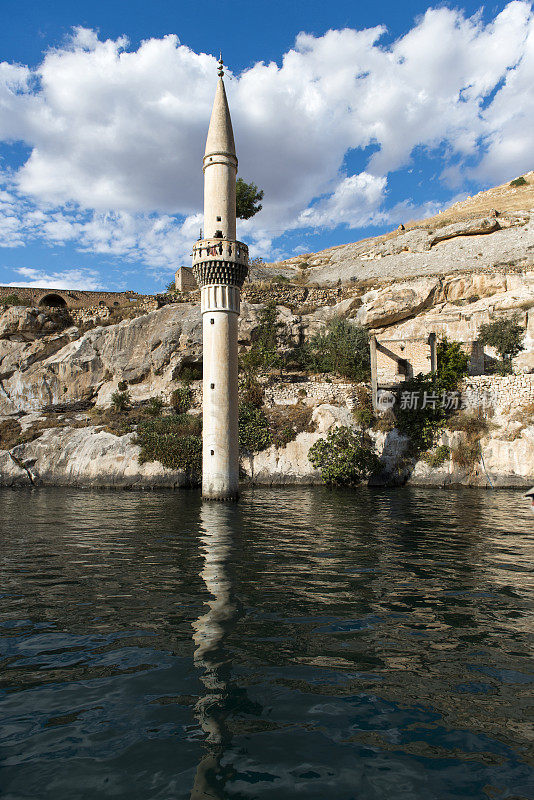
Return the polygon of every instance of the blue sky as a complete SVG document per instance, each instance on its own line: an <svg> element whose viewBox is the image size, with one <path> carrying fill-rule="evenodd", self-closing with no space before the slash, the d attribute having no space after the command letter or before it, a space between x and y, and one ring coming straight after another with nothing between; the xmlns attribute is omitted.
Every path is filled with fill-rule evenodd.
<svg viewBox="0 0 534 800"><path fill-rule="evenodd" d="M4 0L0 51L0 283L160 291L181 263L189 264L190 247L202 222L202 154L216 79L216 60L220 48L230 71L227 82L242 176L265 189L264 211L239 227L238 235L250 244L253 254L272 260L355 240L396 227L401 221L428 215L460 197L508 180L533 168L534 132L534 24L531 5L520 0L483 7L475 4L429 6L416 2L372 4L341 2L161 2L12 2Z"/></svg>

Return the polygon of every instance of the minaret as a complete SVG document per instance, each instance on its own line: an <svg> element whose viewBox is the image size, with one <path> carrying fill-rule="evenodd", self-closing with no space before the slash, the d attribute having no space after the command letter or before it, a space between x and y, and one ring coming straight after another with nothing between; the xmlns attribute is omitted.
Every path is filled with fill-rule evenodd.
<svg viewBox="0 0 534 800"><path fill-rule="evenodd" d="M202 493L204 498L216 500L236 500L238 496L239 462L238 429L238 319L240 308L240 290L248 271L248 247L236 239L236 188L237 160L231 121L223 79L223 61L219 60L218 81L203 161L204 181L204 238L196 242L193 248L193 272L201 291L201 309L203 321L203 466Z"/></svg>

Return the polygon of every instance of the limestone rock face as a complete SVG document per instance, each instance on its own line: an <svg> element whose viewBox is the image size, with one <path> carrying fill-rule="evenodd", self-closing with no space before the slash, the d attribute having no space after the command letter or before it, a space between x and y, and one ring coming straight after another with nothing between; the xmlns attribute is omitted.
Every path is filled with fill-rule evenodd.
<svg viewBox="0 0 534 800"><path fill-rule="evenodd" d="M414 316L431 303L435 292L438 286L438 281L429 277L409 282L403 282L381 289L372 290L363 295L361 307L357 311L358 322L371 328L387 326L406 318Z"/></svg>
<svg viewBox="0 0 534 800"><path fill-rule="evenodd" d="M515 433L511 433L510 428L514 425L508 419L502 420L504 427L481 440L482 460L468 470L455 464L452 458L438 467L432 467L424 460L418 460L408 478L409 485L432 486L467 485L485 487L530 487L534 482L534 426L516 428ZM453 448L461 438L461 434L444 431L441 440Z"/></svg>
<svg viewBox="0 0 534 800"><path fill-rule="evenodd" d="M434 275L447 275L454 272L477 272L494 268L499 265L527 266L532 263L534 239L534 212L526 210L524 214L507 217L481 217L433 229L420 227L390 235L336 247L308 256L307 282L333 286L339 281L394 280ZM273 264L272 269L278 271L297 267L299 258Z"/></svg>
<svg viewBox="0 0 534 800"><path fill-rule="evenodd" d="M78 338L65 335L67 339L49 338L26 348L13 341L0 349L0 374L5 375L0 392L0 414L34 410L42 407L93 399L106 383L112 391L120 380L132 381L135 385L146 380L148 396L158 382L158 376L166 375L169 381L172 373L184 363L201 362L201 329L200 308L188 304L178 304L167 306L142 316L106 327L94 328Z"/></svg>
<svg viewBox="0 0 534 800"><path fill-rule="evenodd" d="M430 235L430 246L433 246L440 242L457 237L462 236L479 235L488 234L500 229L499 221L493 217L479 219L460 221L436 230Z"/></svg>
<svg viewBox="0 0 534 800"><path fill-rule="evenodd" d="M0 339L6 339L14 341L32 341L37 338L63 329L68 326L68 318L65 312L49 310L45 311L35 308L30 308L22 306L12 306L0 314Z"/></svg>
<svg viewBox="0 0 534 800"><path fill-rule="evenodd" d="M242 467L249 481L254 484L280 485L303 484L321 484L321 477L319 471L314 468L308 458L308 453L313 444L321 438L333 427L337 427L341 425L350 425L352 421L350 411L345 407L340 407L328 404L322 404L315 408L312 417L312 421L316 426L316 430L311 433L304 432L299 434L296 439L282 448L277 448L273 446L249 459L242 458Z"/></svg>
<svg viewBox="0 0 534 800"><path fill-rule="evenodd" d="M181 473L167 469L157 462L139 464L138 457L140 449L134 442L134 433L119 437L104 431L98 431L93 427L76 429L48 429L37 439L27 444L17 446L9 453L0 450L0 486L33 485L62 485L88 487L140 488L161 486L171 488L184 485L186 481Z"/></svg>

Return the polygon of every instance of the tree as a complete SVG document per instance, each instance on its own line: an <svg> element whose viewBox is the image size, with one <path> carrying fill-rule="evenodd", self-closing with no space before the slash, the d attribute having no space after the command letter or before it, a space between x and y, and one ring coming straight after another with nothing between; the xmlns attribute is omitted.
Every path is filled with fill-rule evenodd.
<svg viewBox="0 0 534 800"><path fill-rule="evenodd" d="M259 190L257 186L253 183L246 183L243 179L238 178L236 184L236 216L240 219L249 219L259 212L263 208L260 202L263 198L264 194L263 190Z"/></svg>
<svg viewBox="0 0 534 800"><path fill-rule="evenodd" d="M522 340L524 331L519 324L517 315L497 320L491 323L483 324L480 329L479 336L482 343L494 348L499 353L506 371L511 371L511 360L523 350Z"/></svg>
<svg viewBox="0 0 534 800"><path fill-rule="evenodd" d="M328 485L343 486L355 485L366 479L372 474L380 470L380 461L374 450L362 445L360 436L351 428L344 426L330 430L326 438L318 441L309 449L308 458L314 467L320 469L323 482Z"/></svg>
<svg viewBox="0 0 534 800"><path fill-rule="evenodd" d="M260 371L276 369L280 364L280 357L277 350L279 334L281 326L277 319L276 303L270 302L261 309L259 316L259 323L251 348L242 356L242 364L245 370L252 373Z"/></svg>
<svg viewBox="0 0 534 800"><path fill-rule="evenodd" d="M241 451L248 455L251 455L266 449L271 445L272 439L268 421L266 416L262 409L251 404L242 402L239 406L239 446Z"/></svg>
<svg viewBox="0 0 534 800"><path fill-rule="evenodd" d="M362 325L352 324L341 318L337 317L329 322L325 330L318 333L313 337L309 345L304 347L304 364L317 372L334 372L356 381L363 381L368 379L370 375L370 363L369 336L367 330Z"/></svg>
<svg viewBox="0 0 534 800"><path fill-rule="evenodd" d="M452 391L457 390L459 382L468 374L469 358L468 354L463 350L460 342L448 341L445 337L437 344L437 387L438 391Z"/></svg>

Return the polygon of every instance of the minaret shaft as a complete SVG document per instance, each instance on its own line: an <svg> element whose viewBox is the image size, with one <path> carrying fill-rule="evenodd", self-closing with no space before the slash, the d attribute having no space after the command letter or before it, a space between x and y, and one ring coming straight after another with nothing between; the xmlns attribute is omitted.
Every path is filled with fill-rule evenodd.
<svg viewBox="0 0 534 800"><path fill-rule="evenodd" d="M203 476L202 491L204 497L214 499L236 499L239 492L238 406L238 366L237 337L238 317L237 313L224 310L203 313Z"/></svg>
<svg viewBox="0 0 534 800"><path fill-rule="evenodd" d="M203 319L203 459L202 492L204 498L218 500L236 500L239 491L238 380L238 320L240 305L240 290L248 270L248 248L236 239L236 184L237 162L231 121L222 77L218 82L208 134L203 166L204 172L204 239L197 241L193 248L193 271L201 290L201 308Z"/></svg>
<svg viewBox="0 0 534 800"><path fill-rule="evenodd" d="M218 160L204 168L204 238L209 239L218 236L230 240L236 240L236 167L228 161L223 160L225 156L215 156Z"/></svg>

